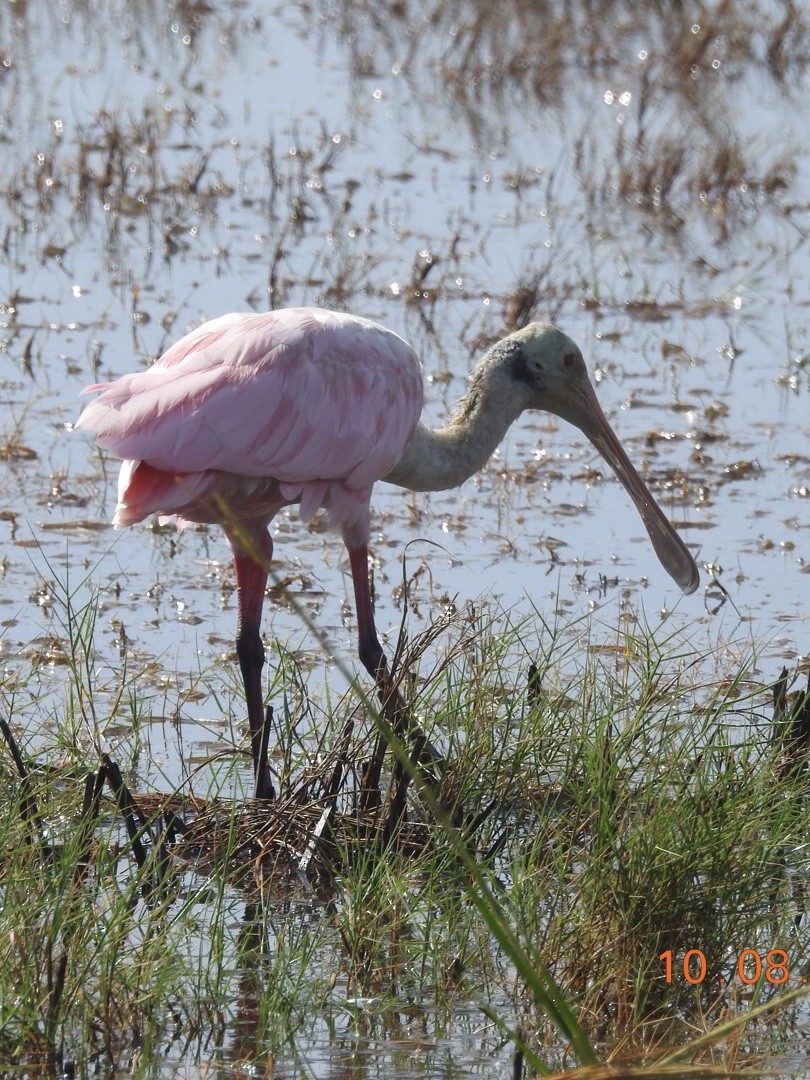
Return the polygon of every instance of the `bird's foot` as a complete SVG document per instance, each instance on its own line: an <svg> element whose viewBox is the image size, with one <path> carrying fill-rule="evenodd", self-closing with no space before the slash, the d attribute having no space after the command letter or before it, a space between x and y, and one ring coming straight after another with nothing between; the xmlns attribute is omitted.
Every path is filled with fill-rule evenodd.
<svg viewBox="0 0 810 1080"><path fill-rule="evenodd" d="M391 675L383 658L375 673L375 681L382 714L398 741L410 747L410 759L419 768L420 776L435 791L440 783L445 758L433 745L413 718L408 704ZM360 805L363 811L379 810L382 802L380 779L388 743L384 735L379 735L372 756L364 767L361 784ZM394 766L389 812L385 831L388 836L404 815L407 790L411 780L411 772L398 760Z"/></svg>
<svg viewBox="0 0 810 1080"><path fill-rule="evenodd" d="M258 744L257 748L255 737L252 737L252 747L254 754L255 799L273 800L277 797L271 778L268 760L269 737L272 728L273 716L273 705L267 705L263 723L259 733Z"/></svg>

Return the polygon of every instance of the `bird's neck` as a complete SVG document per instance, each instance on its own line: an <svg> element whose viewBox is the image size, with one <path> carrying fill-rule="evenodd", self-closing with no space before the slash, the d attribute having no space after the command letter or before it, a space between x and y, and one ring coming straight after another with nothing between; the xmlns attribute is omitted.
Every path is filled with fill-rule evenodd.
<svg viewBox="0 0 810 1080"><path fill-rule="evenodd" d="M484 466L503 438L508 428L523 410L524 404L514 392L508 380L502 378L498 367L485 359L473 375L469 390L446 425L437 429L430 429L419 423L399 463L384 479L389 482L411 490L444 490L458 486Z"/></svg>

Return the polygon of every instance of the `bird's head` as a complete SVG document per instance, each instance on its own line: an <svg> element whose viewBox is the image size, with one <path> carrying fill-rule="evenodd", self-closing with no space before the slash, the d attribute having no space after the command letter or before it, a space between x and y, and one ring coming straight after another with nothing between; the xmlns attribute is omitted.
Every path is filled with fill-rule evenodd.
<svg viewBox="0 0 810 1080"><path fill-rule="evenodd" d="M553 325L539 322L529 325L506 338L492 350L498 356L497 365L518 391L523 408L543 410L554 414L573 424L582 431L612 468L637 507L660 561L685 592L694 592L699 582L699 574L694 560L632 464L604 414L589 378L581 351L569 337Z"/></svg>
<svg viewBox="0 0 810 1080"><path fill-rule="evenodd" d="M589 435L582 421L587 424L594 402L598 406L581 351L571 338L551 323L532 323L510 335L499 344L508 358L509 378L521 387L526 408L551 412L572 423Z"/></svg>

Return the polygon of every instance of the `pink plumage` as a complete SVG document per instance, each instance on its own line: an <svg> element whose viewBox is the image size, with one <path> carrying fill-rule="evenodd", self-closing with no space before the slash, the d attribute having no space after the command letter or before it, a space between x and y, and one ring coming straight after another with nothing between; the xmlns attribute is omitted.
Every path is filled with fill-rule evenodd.
<svg viewBox="0 0 810 1080"><path fill-rule="evenodd" d="M156 512L166 515L178 514L183 521L226 522L243 515L268 518L283 505L299 501L304 521L323 506L335 528L350 529L358 542L368 535L368 507L373 483L387 474L399 461L420 416L423 396L420 364L410 347L399 336L363 318L313 309L291 309L262 314L230 314L204 324L177 342L149 369L85 391L104 391L82 414L76 427L94 431L99 445L124 460L114 524L130 525Z"/></svg>

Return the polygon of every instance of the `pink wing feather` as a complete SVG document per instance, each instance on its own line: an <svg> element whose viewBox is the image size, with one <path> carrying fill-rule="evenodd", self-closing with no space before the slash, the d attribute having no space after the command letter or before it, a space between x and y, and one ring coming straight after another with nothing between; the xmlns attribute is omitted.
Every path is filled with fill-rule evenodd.
<svg viewBox="0 0 810 1080"><path fill-rule="evenodd" d="M399 336L365 319L313 309L289 309L270 313L226 315L203 325L176 343L148 371L124 376L110 385L89 387L88 391L104 391L85 409L76 427L94 431L99 445L125 460L144 463L167 474L187 474L185 488L198 492L206 486L200 475L213 472L279 481L285 501L301 500L301 516L305 519L327 504L338 526L359 518L367 508L371 485L397 465L420 417L423 393L420 366L414 353ZM142 515L157 509L172 514L172 505L152 506Z"/></svg>

